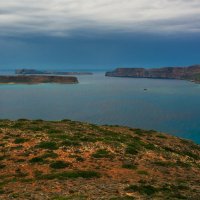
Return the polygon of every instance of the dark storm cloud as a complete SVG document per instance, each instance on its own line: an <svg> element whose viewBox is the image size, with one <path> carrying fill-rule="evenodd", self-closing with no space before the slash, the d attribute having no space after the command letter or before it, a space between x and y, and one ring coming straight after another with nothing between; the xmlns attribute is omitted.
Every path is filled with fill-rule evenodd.
<svg viewBox="0 0 200 200"><path fill-rule="evenodd" d="M96 30L104 32L108 31L119 32L139 32L162 33L191 32L200 32L198 22L200 15L200 0L192 0L188 1L184 0L125 0L53 0L2 0L0 3L0 35L13 35L38 34L60 36L69 36L74 31L83 29Z"/></svg>

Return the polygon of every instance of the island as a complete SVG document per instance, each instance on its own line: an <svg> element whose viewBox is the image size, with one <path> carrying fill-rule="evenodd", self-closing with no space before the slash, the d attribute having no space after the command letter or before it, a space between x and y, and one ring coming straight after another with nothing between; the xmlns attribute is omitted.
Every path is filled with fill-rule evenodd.
<svg viewBox="0 0 200 200"><path fill-rule="evenodd" d="M37 75L41 74L46 75L91 75L94 73L88 72L67 72L51 71L42 70L28 69L17 69L16 71L15 69L15 74L20 75Z"/></svg>
<svg viewBox="0 0 200 200"><path fill-rule="evenodd" d="M185 199L197 200L200 196L200 146L188 140L179 138L151 130L143 130L135 128L110 125L101 126L69 120L55 121L32 120L20 119L16 121L4 120L0 120L0 199L5 200L13 199L40 200L62 200L66 199L83 200L132 200L140 199L144 200L155 199L168 199L172 200Z"/></svg>
<svg viewBox="0 0 200 200"><path fill-rule="evenodd" d="M69 84L73 84L78 83L78 79L76 77L64 76L53 76L35 75L21 75L17 76L13 75L6 76L8 75L1 75L0 78L0 84L33 84L48 83L52 83Z"/></svg>
<svg viewBox="0 0 200 200"><path fill-rule="evenodd" d="M170 79L189 80L198 83L200 83L200 65L192 65L194 66L182 67L173 67L153 68L118 68L113 71L109 72L106 72L105 76L116 77L124 77L141 78L145 78L164 79Z"/></svg>

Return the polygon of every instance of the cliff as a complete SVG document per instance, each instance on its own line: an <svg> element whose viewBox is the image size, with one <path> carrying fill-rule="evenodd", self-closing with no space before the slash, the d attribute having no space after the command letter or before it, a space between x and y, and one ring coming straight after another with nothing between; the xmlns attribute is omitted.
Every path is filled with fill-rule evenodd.
<svg viewBox="0 0 200 200"><path fill-rule="evenodd" d="M193 65L195 66L183 67L173 67L153 68L148 69L142 68L118 68L115 70L111 72L107 72L106 75L107 76L120 77L124 77L143 78L150 78L169 79L179 79L195 81L197 82L200 81L200 65Z"/></svg>
<svg viewBox="0 0 200 200"><path fill-rule="evenodd" d="M21 119L17 121L0 120L0 199L7 200L13 199L40 200L59 200L63 199L86 200L130 200L139 199L143 200L154 199L159 200L170 199L186 199L197 200L200 196L200 146L193 143L193 142L151 130L150 131L132 128L116 126L99 126L91 124L65 120L58 122L37 120L35 121Z"/></svg>
<svg viewBox="0 0 200 200"><path fill-rule="evenodd" d="M40 74L47 75L91 75L94 73L88 72L62 72L50 71L46 71L31 69L17 69L16 71L15 69L15 74L20 75L36 75Z"/></svg>
<svg viewBox="0 0 200 200"><path fill-rule="evenodd" d="M0 83L3 84L31 84L48 83L58 83L67 84L78 83L78 79L76 77L62 76L43 76L37 75L39 76L33 75L26 75L22 76L0 76Z"/></svg>

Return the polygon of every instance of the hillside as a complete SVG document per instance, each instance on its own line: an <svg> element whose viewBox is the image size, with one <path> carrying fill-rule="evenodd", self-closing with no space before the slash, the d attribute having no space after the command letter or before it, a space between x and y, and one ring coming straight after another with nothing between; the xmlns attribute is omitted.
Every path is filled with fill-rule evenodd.
<svg viewBox="0 0 200 200"><path fill-rule="evenodd" d="M200 65L192 65L194 66L182 67L173 67L153 68L148 69L142 68L118 68L113 71L109 72L108 71L105 75L107 76L116 77L124 77L143 78L152 78L167 79L171 79L188 80L193 81L199 83L200 81Z"/></svg>
<svg viewBox="0 0 200 200"><path fill-rule="evenodd" d="M200 193L200 147L193 142L151 130L147 131L143 130L117 126L99 126L91 124L64 120L59 122L41 121L43 120L30 121L21 119L17 121L0 120L0 199L41 200L67 200L72 199L77 200L92 199L97 200L101 199L110 200L154 199L158 200L169 199L188 199L195 200L199 199Z"/></svg>

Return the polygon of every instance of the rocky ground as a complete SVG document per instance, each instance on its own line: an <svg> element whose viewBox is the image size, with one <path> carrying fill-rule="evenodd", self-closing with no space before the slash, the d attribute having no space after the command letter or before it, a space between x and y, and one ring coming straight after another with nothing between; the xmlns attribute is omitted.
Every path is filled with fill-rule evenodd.
<svg viewBox="0 0 200 200"><path fill-rule="evenodd" d="M167 199L171 200L176 199L181 199L196 200L200 199L200 147L193 142L157 132L152 130L148 131L126 127L112 126L98 126L90 124L64 120L60 122L51 122L39 120L31 121L21 119L17 121L4 120L0 121L0 199L6 200L10 199L29 200L86 200L84 199L93 200L114 200L151 199L160 200Z"/></svg>

